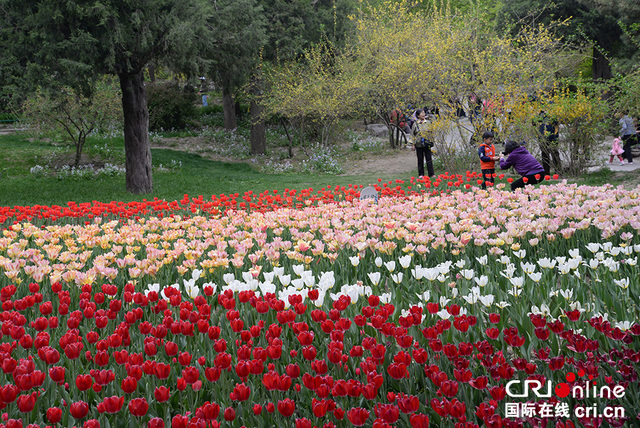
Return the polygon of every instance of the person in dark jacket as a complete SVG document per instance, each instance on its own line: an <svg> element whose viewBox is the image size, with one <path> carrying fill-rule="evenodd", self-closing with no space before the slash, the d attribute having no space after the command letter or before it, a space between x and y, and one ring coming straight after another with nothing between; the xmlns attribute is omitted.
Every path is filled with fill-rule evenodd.
<svg viewBox="0 0 640 428"><path fill-rule="evenodd" d="M424 162L426 158L428 177L435 176L432 158L432 153L431 149L434 145L433 138L432 125L431 121L427 118L426 111L419 109L415 111L417 119L412 128L412 134L414 141L414 149L417 153L418 167L418 173L421 179L424 175Z"/></svg>
<svg viewBox="0 0 640 428"><path fill-rule="evenodd" d="M525 147L514 141L506 141L503 154L507 157L500 157L500 169L505 170L513 166L516 172L523 177L512 182L511 187L512 191L518 188L522 188L526 185L531 185L536 184L544 180L545 171L541 164L531 155Z"/></svg>

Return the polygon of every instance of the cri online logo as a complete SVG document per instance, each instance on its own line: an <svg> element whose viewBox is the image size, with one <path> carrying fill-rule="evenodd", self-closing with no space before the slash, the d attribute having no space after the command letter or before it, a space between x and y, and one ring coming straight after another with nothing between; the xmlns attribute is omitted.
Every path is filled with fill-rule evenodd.
<svg viewBox="0 0 640 428"><path fill-rule="evenodd" d="M553 390L558 398L564 398L570 395L574 398L580 399L585 398L622 398L625 394L625 388L621 385L612 386L604 385L599 388L597 386L597 381L593 381L591 374L583 385L573 385L572 389L569 384L564 382L560 383L553 388L551 380L547 381L546 390L543 390L543 384L538 380L529 379L522 382L518 380L511 380L506 385L506 392L509 397L529 397L530 391L538 398L550 398ZM570 372L565 375L566 382L574 382L576 379L576 373ZM520 394L512 390L512 386L524 383L524 388ZM585 372L579 369L577 376L581 378L585 376Z"/></svg>

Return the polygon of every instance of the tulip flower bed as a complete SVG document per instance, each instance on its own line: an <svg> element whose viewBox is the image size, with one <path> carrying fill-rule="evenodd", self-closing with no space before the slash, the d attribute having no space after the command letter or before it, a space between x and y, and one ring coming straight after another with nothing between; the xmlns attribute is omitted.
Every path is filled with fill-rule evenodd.
<svg viewBox="0 0 640 428"><path fill-rule="evenodd" d="M191 199L187 194L179 201L168 201L157 199L138 202L116 202L104 203L96 201L89 203L78 203L71 201L65 206L50 206L40 205L28 206L0 207L0 225L16 221L36 221L55 222L62 219L68 222L91 219L97 217L104 219L134 218L151 215L161 217L178 214L187 215L198 214L216 216L231 210L241 210L262 212L284 208L301 208L313 205L343 201L352 201L358 198L363 186L350 185L322 188L316 192L311 188L300 190L290 189L267 191L259 193L246 192L242 195L236 193L228 195L212 195L211 201L205 201L202 195ZM428 176L421 179L413 178L408 182L401 180L379 183L374 186L382 197L407 197L419 195L426 192L434 195L456 189L473 190L472 184L481 183L480 175L475 172L468 172L464 175L442 174L432 181ZM496 177L497 181L496 188L502 188L513 179L501 174ZM553 179L547 175L547 180ZM553 180L558 178L555 174Z"/></svg>
<svg viewBox="0 0 640 428"><path fill-rule="evenodd" d="M152 216L150 212L126 213L130 219L87 218L80 225L65 224L65 218L36 225L25 220L6 227L0 240L1 361L0 388L1 426L173 427L248 426L332 427L337 426L411 427L620 426L637 424L640 406L638 384L640 296L636 280L640 222L640 192L556 184L518 192L459 190L428 195L411 192L364 202L344 197L337 203L302 198L299 207L228 211L225 216L179 215Z"/></svg>

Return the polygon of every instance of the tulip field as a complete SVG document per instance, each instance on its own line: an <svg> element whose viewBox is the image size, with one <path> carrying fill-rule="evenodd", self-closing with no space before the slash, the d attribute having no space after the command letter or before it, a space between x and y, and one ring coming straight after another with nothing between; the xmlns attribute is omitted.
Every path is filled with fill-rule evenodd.
<svg viewBox="0 0 640 428"><path fill-rule="evenodd" d="M377 183L380 199L359 200L360 186L193 197L167 201L69 203L65 206L0 207L0 356L0 427L353 427L615 427L639 425L640 295L637 264L640 251L640 189L577 186L562 181L508 193L503 179L487 191L478 188L470 174L423 181Z"/></svg>

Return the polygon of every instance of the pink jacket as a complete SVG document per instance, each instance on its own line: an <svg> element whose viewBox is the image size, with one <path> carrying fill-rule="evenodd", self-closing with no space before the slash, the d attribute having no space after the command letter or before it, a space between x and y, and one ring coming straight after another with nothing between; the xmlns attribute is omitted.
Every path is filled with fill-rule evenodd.
<svg viewBox="0 0 640 428"><path fill-rule="evenodd" d="M618 138L614 138L613 142L612 143L612 147L611 154L614 155L619 155L625 152L621 146L622 141Z"/></svg>

